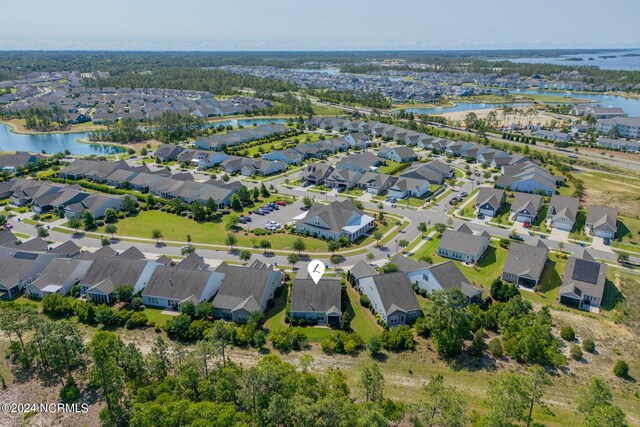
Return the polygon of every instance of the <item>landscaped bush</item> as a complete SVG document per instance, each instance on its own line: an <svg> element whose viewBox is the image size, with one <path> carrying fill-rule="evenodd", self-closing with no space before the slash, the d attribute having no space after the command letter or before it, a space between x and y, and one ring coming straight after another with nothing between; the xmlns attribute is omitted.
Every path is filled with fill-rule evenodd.
<svg viewBox="0 0 640 427"><path fill-rule="evenodd" d="M574 341L575 339L575 333L571 326L563 326L560 332L560 336L565 340L569 342Z"/></svg>
<svg viewBox="0 0 640 427"><path fill-rule="evenodd" d="M359 297L360 303L363 307L369 308L370 304L370 301L367 295L363 294Z"/></svg>
<svg viewBox="0 0 640 427"><path fill-rule="evenodd" d="M134 312L125 323L125 327L128 329L132 329L143 326L146 326L148 322L147 316L144 313L140 312Z"/></svg>
<svg viewBox="0 0 640 427"><path fill-rule="evenodd" d="M364 348L364 343L361 337L357 333L341 332L337 332L331 334L321 342L322 350L326 353L334 353L355 354Z"/></svg>
<svg viewBox="0 0 640 427"><path fill-rule="evenodd" d="M628 372L629 368L627 362L623 360L618 360L620 361L617 361L613 369L613 373L617 376L623 378L628 376Z"/></svg>
<svg viewBox="0 0 640 427"><path fill-rule="evenodd" d="M392 351L411 350L415 350L416 346L416 343L413 338L413 334L411 330L408 326L400 326L395 328L386 330L381 334L380 338L385 349Z"/></svg>
<svg viewBox="0 0 640 427"><path fill-rule="evenodd" d="M582 342L582 349L587 352L589 353L593 353L595 350L595 342L591 339L584 339Z"/></svg>
<svg viewBox="0 0 640 427"><path fill-rule="evenodd" d="M300 350L307 345L307 338L304 333L293 329L284 329L286 330L274 331L271 336L271 341L274 348L283 351Z"/></svg>
<svg viewBox="0 0 640 427"><path fill-rule="evenodd" d="M570 355L572 359L577 360L581 360L583 356L583 355L582 351L578 345L575 345L571 347L570 351Z"/></svg>

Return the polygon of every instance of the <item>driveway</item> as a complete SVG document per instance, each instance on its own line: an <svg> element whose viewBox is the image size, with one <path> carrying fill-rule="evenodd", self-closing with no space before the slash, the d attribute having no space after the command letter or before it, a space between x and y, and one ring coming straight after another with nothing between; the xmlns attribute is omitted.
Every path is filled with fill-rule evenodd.
<svg viewBox="0 0 640 427"><path fill-rule="evenodd" d="M612 253L614 252L612 247L610 245L606 245L604 242L604 238L593 236L593 241L591 245L591 248L602 251Z"/></svg>
<svg viewBox="0 0 640 427"><path fill-rule="evenodd" d="M549 239L552 240L564 242L568 242L569 234L569 233L570 232L561 230L554 228L552 228L550 233L549 235Z"/></svg>

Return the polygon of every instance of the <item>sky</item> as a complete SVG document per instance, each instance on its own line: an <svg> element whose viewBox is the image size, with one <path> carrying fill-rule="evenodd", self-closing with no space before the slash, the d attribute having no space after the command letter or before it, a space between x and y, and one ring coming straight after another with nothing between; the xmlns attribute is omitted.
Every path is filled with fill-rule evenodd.
<svg viewBox="0 0 640 427"><path fill-rule="evenodd" d="M63 0L2 0L0 11L0 50L199 50L203 51L274 50L419 50L500 49L610 48L640 48L640 0L630 0L387 0L113 0L90 2Z"/></svg>

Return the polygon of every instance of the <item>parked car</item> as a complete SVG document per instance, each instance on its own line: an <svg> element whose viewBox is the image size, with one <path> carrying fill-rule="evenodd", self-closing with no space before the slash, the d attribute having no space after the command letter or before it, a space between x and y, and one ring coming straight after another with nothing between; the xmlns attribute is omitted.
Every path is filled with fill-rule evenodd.
<svg viewBox="0 0 640 427"><path fill-rule="evenodd" d="M530 226L529 222L524 222L523 225L524 228L529 228Z"/></svg>
<svg viewBox="0 0 640 427"><path fill-rule="evenodd" d="M285 206L288 204L285 201L279 200L275 202L277 205L281 206Z"/></svg>
<svg viewBox="0 0 640 427"><path fill-rule="evenodd" d="M477 216L477 218L482 220L483 219L485 218L485 215L481 213L480 212Z"/></svg>
<svg viewBox="0 0 640 427"><path fill-rule="evenodd" d="M462 197L467 197L468 195L468 193L466 192L461 192L460 195Z"/></svg>

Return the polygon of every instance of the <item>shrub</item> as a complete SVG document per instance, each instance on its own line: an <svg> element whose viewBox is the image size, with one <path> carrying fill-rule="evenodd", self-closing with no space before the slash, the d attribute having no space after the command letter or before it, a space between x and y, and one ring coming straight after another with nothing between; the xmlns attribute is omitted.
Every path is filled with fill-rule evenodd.
<svg viewBox="0 0 640 427"><path fill-rule="evenodd" d="M360 304L364 307L368 308L370 305L370 301L366 294L362 294L360 297Z"/></svg>
<svg viewBox="0 0 640 427"><path fill-rule="evenodd" d="M133 329L137 327L146 326L148 322L147 316L144 313L140 312L134 312L125 323L125 327L128 329Z"/></svg>
<svg viewBox="0 0 640 427"><path fill-rule="evenodd" d="M80 390L76 385L71 374L67 378L66 382L60 391L60 398L62 402L69 403L77 401L80 395Z"/></svg>
<svg viewBox="0 0 640 427"><path fill-rule="evenodd" d="M380 337L384 348L391 351L412 350L416 349L416 343L413 338L413 334L411 330L408 326L400 326L395 328L383 331Z"/></svg>
<svg viewBox="0 0 640 427"><path fill-rule="evenodd" d="M578 345L575 345L571 347L570 351L570 355L572 359L577 360L581 360L583 356L583 355L582 351Z"/></svg>
<svg viewBox="0 0 640 427"><path fill-rule="evenodd" d="M469 354L478 357L482 355L482 353L484 342L483 343L484 332L482 329L478 329L475 333L471 344L468 350Z"/></svg>
<svg viewBox="0 0 640 427"><path fill-rule="evenodd" d="M628 376L628 372L629 368L627 362L623 360L618 360L620 361L617 361L613 369L613 373L617 376L623 378Z"/></svg>
<svg viewBox="0 0 640 427"><path fill-rule="evenodd" d="M582 341L582 349L585 351L589 353L593 353L595 350L595 342L591 339L586 339Z"/></svg>
<svg viewBox="0 0 640 427"><path fill-rule="evenodd" d="M327 353L355 354L359 351L364 348L364 343L361 337L355 333L343 332L341 331L330 335L321 342L322 350Z"/></svg>
<svg viewBox="0 0 640 427"><path fill-rule="evenodd" d="M575 340L575 333L571 326L565 326L561 329L560 334L560 336L566 341L570 342Z"/></svg>
<svg viewBox="0 0 640 427"><path fill-rule="evenodd" d="M503 350L501 342L499 338L493 338L493 339L489 341L488 346L489 353L494 357L498 358L502 357L503 353Z"/></svg>
<svg viewBox="0 0 640 427"><path fill-rule="evenodd" d="M272 333L271 340L273 347L281 351L300 350L307 345L307 338L305 334L299 331L296 331L292 329L286 329L284 330L276 331Z"/></svg>

